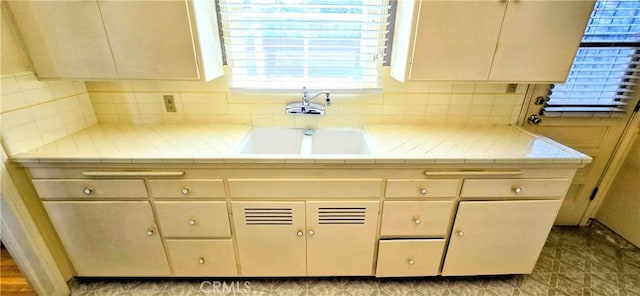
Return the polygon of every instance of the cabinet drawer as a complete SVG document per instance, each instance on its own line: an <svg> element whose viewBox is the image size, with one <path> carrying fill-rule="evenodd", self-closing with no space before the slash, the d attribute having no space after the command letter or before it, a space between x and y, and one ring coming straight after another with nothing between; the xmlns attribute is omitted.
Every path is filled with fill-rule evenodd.
<svg viewBox="0 0 640 296"><path fill-rule="evenodd" d="M389 198L427 197L453 197L457 196L460 180L458 179L435 179L431 180L419 179L388 179L385 196Z"/></svg>
<svg viewBox="0 0 640 296"><path fill-rule="evenodd" d="M164 237L230 237L230 232L229 219L225 201L197 202L191 202L178 201L174 202L155 202L159 223Z"/></svg>
<svg viewBox="0 0 640 296"><path fill-rule="evenodd" d="M230 197L249 198L261 198L265 197L282 198L337 197L335 198L348 197L380 197L382 190L382 179L228 179Z"/></svg>
<svg viewBox="0 0 640 296"><path fill-rule="evenodd" d="M218 179L203 180L203 179L196 180L196 179L189 180L148 180L151 194L155 198L224 198L225 194L224 185L222 180Z"/></svg>
<svg viewBox="0 0 640 296"><path fill-rule="evenodd" d="M174 275L179 276L228 276L237 275L236 263L232 239L227 239L223 240L166 240L168 252L174 269Z"/></svg>
<svg viewBox="0 0 640 296"><path fill-rule="evenodd" d="M83 179L58 179L42 180L33 180L34 187L41 198L147 198L148 194L143 180L105 180Z"/></svg>
<svg viewBox="0 0 640 296"><path fill-rule="evenodd" d="M445 239L416 239L414 240L380 240L379 247L378 258L376 272L376 277L426 276L437 275L439 270L445 243Z"/></svg>
<svg viewBox="0 0 640 296"><path fill-rule="evenodd" d="M461 197L506 197L510 198L527 197L554 197L561 198L565 196L571 183L570 179L466 179L463 184L461 193Z"/></svg>
<svg viewBox="0 0 640 296"><path fill-rule="evenodd" d="M444 236L446 235L454 203L453 201L385 201L383 211L381 231L381 236Z"/></svg>

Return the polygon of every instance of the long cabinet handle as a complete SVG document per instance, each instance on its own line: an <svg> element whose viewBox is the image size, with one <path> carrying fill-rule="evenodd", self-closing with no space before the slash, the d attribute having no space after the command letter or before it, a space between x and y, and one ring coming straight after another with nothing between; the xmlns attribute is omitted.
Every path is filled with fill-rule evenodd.
<svg viewBox="0 0 640 296"><path fill-rule="evenodd" d="M180 177L185 175L185 171L85 171L81 174L88 177Z"/></svg>
<svg viewBox="0 0 640 296"><path fill-rule="evenodd" d="M476 176L510 176L521 175L523 171L517 170L495 171L468 170L452 171L429 171L427 170L423 173L427 176L461 176L465 175Z"/></svg>

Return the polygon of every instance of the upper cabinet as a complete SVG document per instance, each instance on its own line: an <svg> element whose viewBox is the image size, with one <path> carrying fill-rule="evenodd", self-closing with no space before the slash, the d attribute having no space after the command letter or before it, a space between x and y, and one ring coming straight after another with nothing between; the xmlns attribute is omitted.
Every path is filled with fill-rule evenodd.
<svg viewBox="0 0 640 296"><path fill-rule="evenodd" d="M399 1L398 5L391 66L392 76L400 81L413 80L471 81L514 82L560 82L566 79L594 4L593 0L560 1L512 0L440 1L426 1Z"/></svg>
<svg viewBox="0 0 640 296"><path fill-rule="evenodd" d="M37 73L42 78L73 78L112 79L117 78L117 73L109 45L101 19L100 10L97 1L9 1L10 8L26 45Z"/></svg>
<svg viewBox="0 0 640 296"><path fill-rule="evenodd" d="M215 10L213 1L113 1L100 0L96 1L10 1L10 6L33 62L39 78L96 79L150 79L209 80L222 75L222 61ZM196 28L196 23L210 28Z"/></svg>

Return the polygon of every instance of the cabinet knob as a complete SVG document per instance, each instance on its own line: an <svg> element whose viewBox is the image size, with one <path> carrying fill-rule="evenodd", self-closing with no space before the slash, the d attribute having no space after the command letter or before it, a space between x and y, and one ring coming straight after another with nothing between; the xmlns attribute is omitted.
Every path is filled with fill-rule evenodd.
<svg viewBox="0 0 640 296"><path fill-rule="evenodd" d="M148 236L152 236L154 235L154 231L153 229L149 229L146 231L146 235Z"/></svg>
<svg viewBox="0 0 640 296"><path fill-rule="evenodd" d="M83 193L86 195L91 195L93 193L93 189L88 187L86 187L83 189Z"/></svg>
<svg viewBox="0 0 640 296"><path fill-rule="evenodd" d="M428 189L423 187L424 188L420 188L419 192L423 195L426 195L428 191Z"/></svg>
<svg viewBox="0 0 640 296"><path fill-rule="evenodd" d="M297 232L297 236L300 237L301 237L305 234L304 233L302 230L298 230Z"/></svg>
<svg viewBox="0 0 640 296"><path fill-rule="evenodd" d="M458 229L457 234L459 237L463 237L464 235L464 231L460 230L459 231Z"/></svg>
<svg viewBox="0 0 640 296"><path fill-rule="evenodd" d="M414 265L414 263L415 263L413 259L411 259L411 258L407 260L407 263L410 265Z"/></svg>
<svg viewBox="0 0 640 296"><path fill-rule="evenodd" d="M205 259L202 257L200 257L197 262L199 263L197 264L204 264L205 263Z"/></svg>
<svg viewBox="0 0 640 296"><path fill-rule="evenodd" d="M414 218L414 223L417 225L421 224L422 222L420 217L414 217L413 220Z"/></svg>
<svg viewBox="0 0 640 296"><path fill-rule="evenodd" d="M309 230L308 232L309 236L313 236L315 233L313 230Z"/></svg>
<svg viewBox="0 0 640 296"><path fill-rule="evenodd" d="M189 225L195 225L196 224L196 220L195 219L191 219L188 221Z"/></svg>
<svg viewBox="0 0 640 296"><path fill-rule="evenodd" d="M185 196L189 194L190 193L190 189L185 187L181 189L181 194Z"/></svg>
<svg viewBox="0 0 640 296"><path fill-rule="evenodd" d="M520 187L515 187L514 189L513 187L513 192L517 194L518 194L522 193L523 189Z"/></svg>

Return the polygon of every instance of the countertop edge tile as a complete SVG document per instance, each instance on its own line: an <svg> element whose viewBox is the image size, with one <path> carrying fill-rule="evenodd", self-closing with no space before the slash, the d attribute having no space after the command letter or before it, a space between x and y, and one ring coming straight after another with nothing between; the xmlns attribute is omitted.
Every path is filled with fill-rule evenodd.
<svg viewBox="0 0 640 296"><path fill-rule="evenodd" d="M473 127L426 125L371 125L363 127L377 153L365 155L288 155L284 154L262 155L238 154L235 150L251 129L248 125L195 124L157 125L126 125L98 124L28 152L10 156L11 161L24 164L47 163L165 163L169 164L188 163L243 164L262 163L367 164L517 164L528 163L573 165L580 167L592 162L592 158L546 137L534 134L514 125ZM76 135L91 136L93 141L87 142L87 147L77 147L75 140Z"/></svg>

